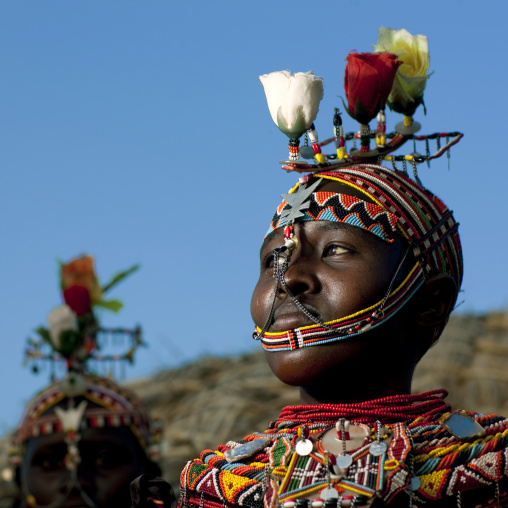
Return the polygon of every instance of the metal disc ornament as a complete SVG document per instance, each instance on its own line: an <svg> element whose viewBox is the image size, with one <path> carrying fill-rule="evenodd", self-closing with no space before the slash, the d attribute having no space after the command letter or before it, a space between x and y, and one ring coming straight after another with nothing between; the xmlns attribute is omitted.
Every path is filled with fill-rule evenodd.
<svg viewBox="0 0 508 508"><path fill-rule="evenodd" d="M339 496L337 490L331 487L326 487L328 488L323 489L320 493L321 498L325 500L327 499L338 498Z"/></svg>
<svg viewBox="0 0 508 508"><path fill-rule="evenodd" d="M258 438L246 443L240 445L235 448L232 448L226 451L224 454L225 459L230 463L239 461L243 459L251 457L255 453L263 449L272 440L269 438Z"/></svg>
<svg viewBox="0 0 508 508"><path fill-rule="evenodd" d="M387 449L387 447L386 443L382 442L375 442L370 445L369 453L374 456L379 456L385 453Z"/></svg>
<svg viewBox="0 0 508 508"><path fill-rule="evenodd" d="M313 448L313 444L311 440L307 439L303 439L303 440L298 441L296 445L296 452L301 456L306 456L310 454L312 452Z"/></svg>
<svg viewBox="0 0 508 508"><path fill-rule="evenodd" d="M416 476L412 476L408 488L408 489L412 491L416 491L420 488L421 484L421 483L420 479Z"/></svg>
<svg viewBox="0 0 508 508"><path fill-rule="evenodd" d="M347 468L351 465L353 460L351 455L347 454L343 454L345 455L341 455L337 456L336 461L337 466L342 469L346 469Z"/></svg>
<svg viewBox="0 0 508 508"><path fill-rule="evenodd" d="M300 148L300 156L305 159L313 159L315 154L314 151L314 150L311 146L305 145Z"/></svg>
<svg viewBox="0 0 508 508"><path fill-rule="evenodd" d="M421 125L419 122L413 121L411 125L410 126L406 126L405 127L404 122L400 122L395 125L395 130L396 132L404 135L408 135L413 134L421 130Z"/></svg>
<svg viewBox="0 0 508 508"><path fill-rule="evenodd" d="M298 160L285 160L283 161L279 161L279 164L288 165L307 166L308 166L308 163L304 161Z"/></svg>

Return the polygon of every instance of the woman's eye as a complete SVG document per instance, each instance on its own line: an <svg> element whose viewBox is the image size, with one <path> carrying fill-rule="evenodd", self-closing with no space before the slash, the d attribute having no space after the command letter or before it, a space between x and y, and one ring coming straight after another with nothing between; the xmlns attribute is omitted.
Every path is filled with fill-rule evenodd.
<svg viewBox="0 0 508 508"><path fill-rule="evenodd" d="M97 457L95 462L97 467L105 469L110 469L115 467L119 464L117 460L111 452L101 452Z"/></svg>
<svg viewBox="0 0 508 508"><path fill-rule="evenodd" d="M39 456L34 462L38 465L44 470L49 471L55 470L63 467L63 458L58 455L46 455L42 456Z"/></svg>
<svg viewBox="0 0 508 508"><path fill-rule="evenodd" d="M273 268L274 257L273 254L271 254L267 256L264 261L264 268Z"/></svg>
<svg viewBox="0 0 508 508"><path fill-rule="evenodd" d="M122 447L116 446L112 447L108 447L103 449L98 452L95 458L95 466L100 469L113 469L118 467L123 464L128 464L132 459L130 452Z"/></svg>
<svg viewBox="0 0 508 508"><path fill-rule="evenodd" d="M325 248L323 253L323 257L340 255L346 253L350 252L350 250L346 248L339 245L333 244L331 245L330 245Z"/></svg>

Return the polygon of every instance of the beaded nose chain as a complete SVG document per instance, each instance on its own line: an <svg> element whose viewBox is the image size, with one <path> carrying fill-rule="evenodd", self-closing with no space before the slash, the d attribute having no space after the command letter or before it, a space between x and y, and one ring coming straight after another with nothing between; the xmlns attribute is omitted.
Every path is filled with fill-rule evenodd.
<svg viewBox="0 0 508 508"><path fill-rule="evenodd" d="M284 231L285 239L285 246L273 249L273 276L275 280L273 293L273 297L269 314L263 327L259 334L254 333L252 337L256 340L260 340L271 324L275 313L275 304L279 287L282 287L283 291L288 295L299 310L315 323L331 331L331 328L310 312L306 308L296 297L290 290L284 277L288 269L292 253L297 249L298 241L294 233L293 225L292 224L285 227Z"/></svg>
<svg viewBox="0 0 508 508"><path fill-rule="evenodd" d="M288 295L299 310L312 321L327 330L334 330L332 327L326 324L308 310L297 298L290 290L284 277L289 267L289 263L292 255L296 250L298 246L298 240L294 232L293 224L292 223L284 228L285 246L273 249L273 275L275 280L272 301L270 311L264 325L259 333L253 332L253 339L260 340L273 322L278 291L281 286L284 292ZM373 311L370 317L358 319L358 327L357 333L363 333L367 331L371 328L374 321L380 324L385 316L384 307L392 291L396 279L402 268L410 250L408 245L391 279L384 297L377 308ZM364 315L363 310L356 314Z"/></svg>

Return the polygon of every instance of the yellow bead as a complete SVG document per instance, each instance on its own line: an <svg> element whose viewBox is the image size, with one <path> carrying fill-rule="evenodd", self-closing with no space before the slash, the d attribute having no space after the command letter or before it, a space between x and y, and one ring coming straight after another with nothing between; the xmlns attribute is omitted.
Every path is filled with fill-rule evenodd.
<svg viewBox="0 0 508 508"><path fill-rule="evenodd" d="M405 155L405 160L409 161L413 160L413 156L411 155Z"/></svg>
<svg viewBox="0 0 508 508"><path fill-rule="evenodd" d="M326 157L324 154L320 153L317 153L319 154L315 154L315 158L319 164L324 164L326 161Z"/></svg>
<svg viewBox="0 0 508 508"><path fill-rule="evenodd" d="M337 157L339 160L343 160L345 157L345 151L343 147L341 147L337 149Z"/></svg>

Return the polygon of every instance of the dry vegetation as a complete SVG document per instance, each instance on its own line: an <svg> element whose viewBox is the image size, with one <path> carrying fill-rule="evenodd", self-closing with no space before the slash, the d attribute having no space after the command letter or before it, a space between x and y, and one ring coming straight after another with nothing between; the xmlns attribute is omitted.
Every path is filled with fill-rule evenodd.
<svg viewBox="0 0 508 508"><path fill-rule="evenodd" d="M163 474L173 485L178 485L179 473L186 461L197 456L200 451L231 439L238 439L252 431L264 429L269 421L277 416L282 406L297 403L298 397L297 389L281 384L272 374L267 366L262 352L255 352L238 358L204 358L179 368L161 372L148 379L139 380L130 384L145 400L154 413L164 420L164 437L162 455ZM492 313L485 316L453 316L440 341L423 359L417 370L413 386L415 392L444 387L450 391L449 401L454 407L471 409L479 412L508 414L508 313ZM0 508L10 504L2 504L1 498L12 492L12 484L0 480ZM7 463L7 448L5 438L0 444L0 471Z"/></svg>

